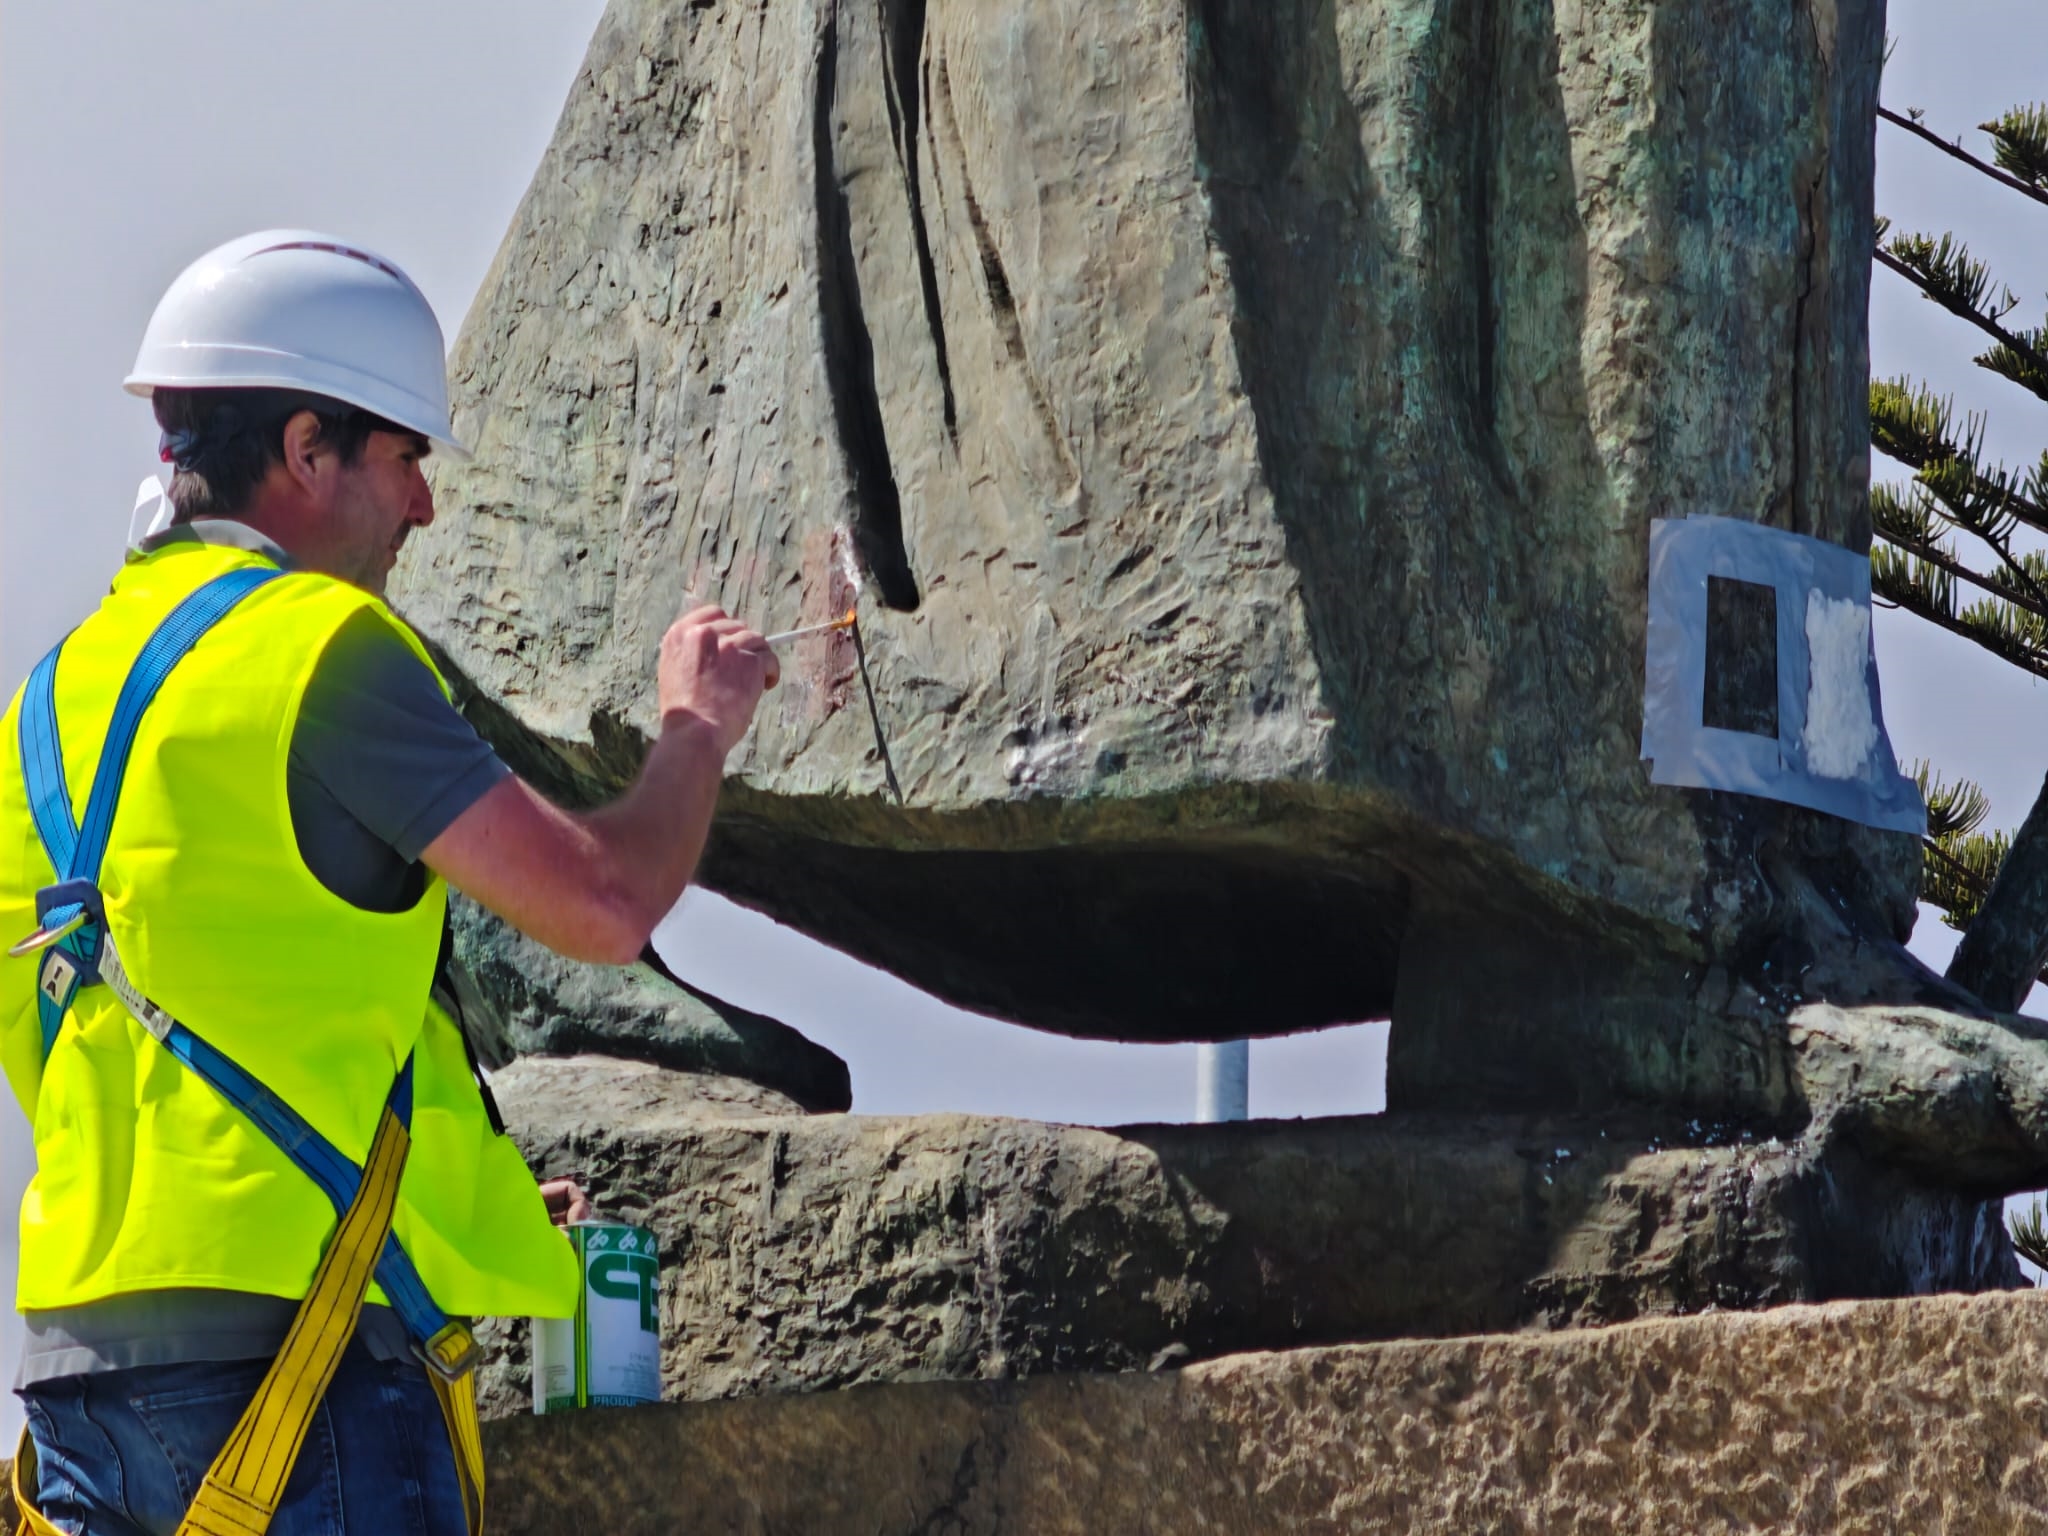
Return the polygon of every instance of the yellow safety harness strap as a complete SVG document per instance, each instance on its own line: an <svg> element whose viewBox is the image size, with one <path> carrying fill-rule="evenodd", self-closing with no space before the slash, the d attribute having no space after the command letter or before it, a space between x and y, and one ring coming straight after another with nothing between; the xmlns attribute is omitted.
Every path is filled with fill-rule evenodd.
<svg viewBox="0 0 2048 1536"><path fill-rule="evenodd" d="M356 1195L323 1257L286 1340L250 1404L206 1474L192 1506L178 1528L178 1536L263 1536L276 1510L313 1417L353 1333L379 1256L391 1230L400 1180L410 1144L409 1132L392 1105L385 1106ZM481 1536L483 1471L472 1374L452 1383L429 1371L451 1433L472 1536ZM16 1500L23 1517L22 1530L35 1536L63 1536L37 1509L29 1491L35 1486L33 1441L24 1433L14 1470Z"/></svg>
<svg viewBox="0 0 2048 1536"><path fill-rule="evenodd" d="M20 1536L66 1536L37 1510L27 1493L36 1486L36 1455L33 1440L24 1426L12 1470L13 1494L21 1519L17 1530Z"/></svg>
<svg viewBox="0 0 2048 1536"><path fill-rule="evenodd" d="M410 1144L409 1131L389 1104L383 1110L359 1188L324 1256L284 1344L246 1410L204 1478L192 1506L178 1528L178 1536L262 1536L274 1514L313 1417L353 1333L369 1285L392 1224L400 1179Z"/></svg>
<svg viewBox="0 0 2048 1536"><path fill-rule="evenodd" d="M473 1536L482 1536L484 1504L484 1459L475 1394L475 1376L473 1371L452 1382L437 1372L428 1372L443 1411L462 1484L468 1527Z"/></svg>

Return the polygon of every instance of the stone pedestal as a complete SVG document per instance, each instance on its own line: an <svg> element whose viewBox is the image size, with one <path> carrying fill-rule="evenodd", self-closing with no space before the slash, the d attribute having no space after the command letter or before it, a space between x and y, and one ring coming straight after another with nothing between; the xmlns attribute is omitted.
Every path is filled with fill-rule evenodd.
<svg viewBox="0 0 2048 1536"><path fill-rule="evenodd" d="M2039 1383L2048 1367L2048 1311L2032 1295L1838 1304L1529 1337L1496 1336L1241 1355L1176 1371L991 1383L926 1383L515 1421L487 1426L494 1528L508 1534L598 1528L624 1536L672 1532L862 1531L879 1536L1097 1536L1104 1532L1175 1532L1550 1536L1893 1536L1904 1531L1996 1536L2048 1527L2048 1441L2042 1433Z"/></svg>
<svg viewBox="0 0 2048 1536"><path fill-rule="evenodd" d="M601 1212L652 1227L661 1241L665 1395L693 1399L920 1379L997 1379L1077 1371L1121 1371L1308 1344L1584 1325L1830 1298L1996 1288L2020 1284L1996 1199L1963 1196L1870 1164L1847 1146L1810 1136L1759 1139L1709 1123L1416 1116L1095 1129L973 1116L760 1115L756 1102L699 1102L697 1079L632 1065L525 1060L496 1079L510 1125L538 1173L581 1170ZM522 1328L512 1327L487 1373L486 1411L516 1415L531 1402Z"/></svg>

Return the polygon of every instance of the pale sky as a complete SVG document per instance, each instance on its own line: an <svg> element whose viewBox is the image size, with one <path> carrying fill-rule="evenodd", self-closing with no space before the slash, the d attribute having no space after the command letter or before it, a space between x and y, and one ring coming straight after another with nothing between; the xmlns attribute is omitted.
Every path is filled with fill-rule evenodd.
<svg viewBox="0 0 2048 1536"><path fill-rule="evenodd" d="M602 6L594 0L355 0L347 6L278 5L272 0L67 0L59 5L7 0L0 14L0 688L11 691L38 655L90 608L119 559L135 483L157 468L149 410L119 389L153 302L182 265L216 242L258 227L299 224L347 236L390 254L422 284L452 338L539 158ZM715 899L696 894L662 934L671 961L707 988L789 1021L849 1060L861 1111L972 1110L1092 1123L1184 1118L1193 1104L1193 1049L1072 1042L967 1016ZM1926 756L1985 785L2001 826L2022 818L2048 764L2048 715L2040 685L1901 615L1879 614L1877 632L1888 724L1902 759ZM1951 135L2042 90L2034 68L2048 42L2048 14L2033 0L1894 0L1887 103L1923 107ZM2045 295L2028 259L2048 231L2048 211L1993 194L1887 128L1880 138L1880 205L1901 228L1964 229L2038 320ZM1885 374L1907 367L1992 412L1993 450L2028 463L2048 440L2048 408L1969 367L1973 335L1878 272L1873 307L1873 368ZM1251 1110L1261 1116L1359 1112L1380 1108L1385 1027L1370 1025L1254 1044ZM10 1098L0 1105L0 1210L13 1211L30 1166L26 1132ZM1926 917L1914 943L1939 963L1954 937ZM19 1326L0 1308L0 1369L11 1379ZM0 1282L12 1287L13 1229L1 1221ZM19 1422L12 1396L0 1397L0 1439L10 1444Z"/></svg>

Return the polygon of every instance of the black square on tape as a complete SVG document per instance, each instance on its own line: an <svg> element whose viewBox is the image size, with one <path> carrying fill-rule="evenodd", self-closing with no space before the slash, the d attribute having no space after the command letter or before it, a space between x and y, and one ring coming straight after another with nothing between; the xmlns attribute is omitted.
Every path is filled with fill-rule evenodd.
<svg viewBox="0 0 2048 1536"><path fill-rule="evenodd" d="M1744 732L1775 739L1779 735L1778 682L1777 594L1774 586L1719 576L1708 576L1702 723L1706 727Z"/></svg>

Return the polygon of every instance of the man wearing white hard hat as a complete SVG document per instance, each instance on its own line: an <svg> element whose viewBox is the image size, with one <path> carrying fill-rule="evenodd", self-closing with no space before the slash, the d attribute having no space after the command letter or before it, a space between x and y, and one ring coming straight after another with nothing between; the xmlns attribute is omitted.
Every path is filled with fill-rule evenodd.
<svg viewBox="0 0 2048 1536"><path fill-rule="evenodd" d="M579 1289L570 1250L551 1226L582 1200L569 1186L537 1187L497 1120L440 976L449 884L573 959L631 961L686 886L707 833L725 761L777 671L764 639L714 608L685 614L665 636L655 675L663 726L632 789L600 811L565 812L518 779L457 713L420 640L380 600L406 536L436 515L421 463L433 451L467 457L449 415L442 334L420 290L386 258L323 234L270 230L212 250L177 278L154 313L127 388L151 399L173 475L163 525L138 545L99 608L35 669L0 725L0 861L0 939L23 934L0 962L0 1062L35 1131L39 1169L22 1206L19 1297L30 1335L18 1385L29 1423L16 1473L36 1532L459 1532L481 1524L470 1317L568 1314Z"/></svg>

